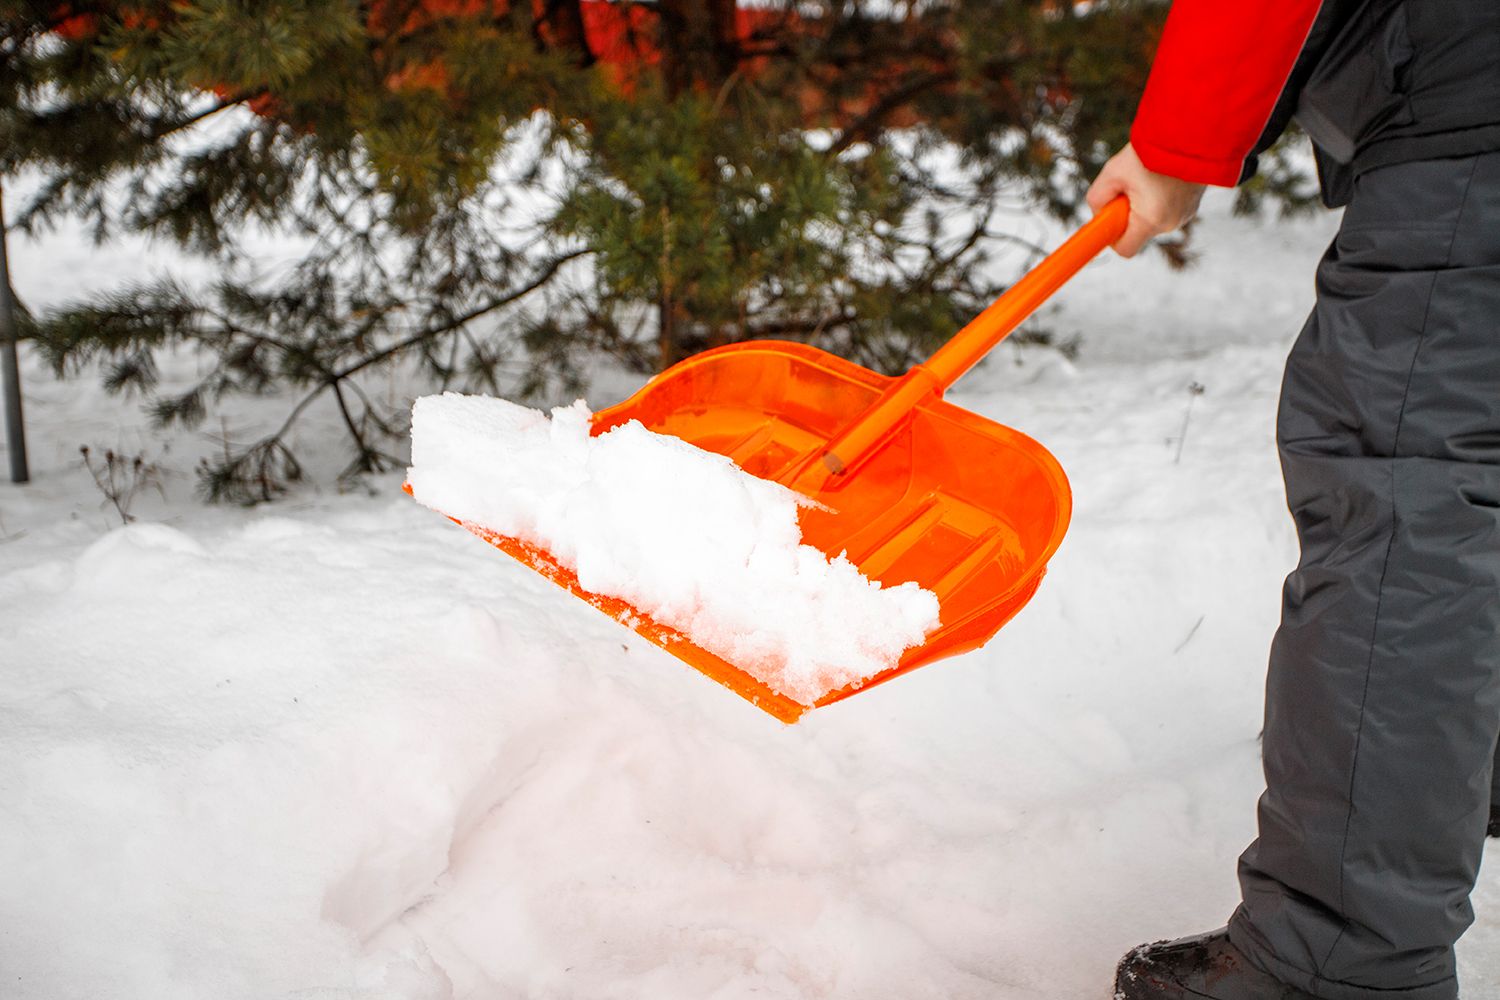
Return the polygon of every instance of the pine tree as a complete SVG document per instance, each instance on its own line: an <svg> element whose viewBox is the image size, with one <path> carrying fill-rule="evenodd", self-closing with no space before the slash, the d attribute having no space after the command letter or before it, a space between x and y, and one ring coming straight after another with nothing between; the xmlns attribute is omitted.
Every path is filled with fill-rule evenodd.
<svg viewBox="0 0 1500 1000"><path fill-rule="evenodd" d="M364 380L385 367L414 364L437 386L534 393L550 385L576 386L581 357L602 351L646 372L713 345L762 336L807 340L890 372L925 354L1000 291L986 276L991 253L1011 238L993 223L1002 196L1072 218L1088 177L1124 139L1164 11L1149 0L952 0L946 3L782 0L739 9L732 0L363 0L163 0L0 3L0 178L39 167L47 181L15 219L26 230L66 214L90 220L101 239L117 232L151 233L221 262L223 278L203 287L165 281L87 300L32 322L27 332L63 372L104 361L108 387L145 393L157 420L196 423L226 394L301 390L284 426L203 469L210 498L266 500L299 472L286 433L312 400L332 397L354 445L350 474L396 465L402 421L366 396ZM296 236L308 247L292 273L267 283L242 266L240 241L254 226ZM215 362L186 392L159 390L159 352L186 343ZM1288 167L1273 177L1272 195L1286 199L1296 188Z"/></svg>

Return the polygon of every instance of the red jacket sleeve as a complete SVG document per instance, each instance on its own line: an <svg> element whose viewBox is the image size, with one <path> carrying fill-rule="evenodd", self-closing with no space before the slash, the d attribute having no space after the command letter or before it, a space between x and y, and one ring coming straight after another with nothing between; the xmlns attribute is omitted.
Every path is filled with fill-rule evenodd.
<svg viewBox="0 0 1500 1000"><path fill-rule="evenodd" d="M1295 94L1291 83L1325 0L1174 0L1131 133L1132 146L1148 169L1189 181L1233 187L1254 173L1255 154L1273 141L1290 116Z"/></svg>

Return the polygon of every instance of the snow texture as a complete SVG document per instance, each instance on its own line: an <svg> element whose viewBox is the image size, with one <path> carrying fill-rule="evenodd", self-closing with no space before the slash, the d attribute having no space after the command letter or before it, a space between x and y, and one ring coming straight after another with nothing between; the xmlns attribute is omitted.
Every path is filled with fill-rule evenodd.
<svg viewBox="0 0 1500 1000"><path fill-rule="evenodd" d="M57 382L23 343L33 484L0 484L0 998L32 1000L1107 1000L1114 962L1135 944L1220 926L1238 899L1234 861L1254 834L1265 656L1296 547L1279 482L1272 430L1280 366L1312 298L1312 269L1336 222L1231 219L1231 194L1211 193L1193 239L1201 259L1180 275L1155 257L1090 265L1041 319L1060 338L1083 334L1080 357L1005 346L950 393L957 403L1036 436L1068 470L1075 498L1073 525L1035 599L984 648L876 686L788 728L401 494L398 475L374 480L372 493L335 491L341 418L335 406L313 406L297 444L315 483L269 509L206 508L193 497L191 469L224 429L243 442L276 427L290 400L232 400L214 436L154 430L135 402L105 396L89 381ZM164 250L144 244L96 251L80 229L35 242L12 236L14 285L31 308L165 266ZM1492 841L1474 898L1477 921L1458 946L1464 996L1500 996L1500 848ZM147 490L123 528L79 464L80 443L160 462L165 497ZM589 393L600 406L639 383L601 370ZM1014 216L1004 226L1032 242L1056 243L1061 232ZM166 387L193 378L198 360L187 354L162 367ZM409 403L406 383L379 378L365 391Z"/></svg>
<svg viewBox="0 0 1500 1000"><path fill-rule="evenodd" d="M886 588L862 575L842 554L832 558L802 542L796 514L806 500L792 490L747 474L729 459L630 422L595 437L590 435L591 412L582 402L546 414L502 399L449 393L419 398L413 407L411 485L414 497L429 508L542 547L576 575L585 591L619 598L803 705L895 665L903 652L938 624L938 598L913 582Z"/></svg>

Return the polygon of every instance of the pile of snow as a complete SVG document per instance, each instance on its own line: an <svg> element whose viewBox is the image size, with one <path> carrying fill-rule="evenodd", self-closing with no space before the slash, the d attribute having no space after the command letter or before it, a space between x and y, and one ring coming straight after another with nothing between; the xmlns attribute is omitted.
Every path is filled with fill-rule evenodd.
<svg viewBox="0 0 1500 1000"><path fill-rule="evenodd" d="M253 511L199 504L189 470L217 438L152 426L134 401L105 395L91 380L57 381L27 343L21 344L34 483L0 486L0 996L7 1000L509 1000L1103 1000L1127 948L1221 924L1239 898L1234 861L1254 834L1266 650L1279 613L1279 584L1298 556L1277 471L1272 427L1281 361L1312 296L1311 272L1335 219L1260 224L1228 216L1233 193L1211 192L1194 240L1206 253L1188 274L1171 274L1160 259L1099 261L1072 282L1045 321L1062 337L1084 333L1079 360L1005 346L949 394L960 405L1031 433L1059 457L1075 488L1073 527L1035 600L988 644L783 725L400 494L398 476L373 480L374 495L302 487L283 503ZM84 231L11 242L15 285L32 308L163 265L160 246L102 259ZM1477 921L1458 945L1464 996L1500 996L1500 841L1491 841L1474 897ZM125 529L78 460L79 444L160 459L165 495L142 493ZM312 482L332 484L344 461L340 414L314 406L298 444ZM244 441L276 428L292 399L227 399L229 430ZM1062 233L1006 217L1012 231L1049 245ZM187 353L162 383L187 386L201 371ZM622 397L639 383L616 374Z"/></svg>
<svg viewBox="0 0 1500 1000"><path fill-rule="evenodd" d="M547 414L500 399L447 393L418 399L413 410L411 488L418 502L456 518L540 546L576 574L583 589L621 599L802 704L887 669L938 623L938 598L914 583L882 588L841 555L834 559L802 543L796 515L805 498L782 486L748 475L730 460L632 422L591 437L591 413L582 401Z"/></svg>

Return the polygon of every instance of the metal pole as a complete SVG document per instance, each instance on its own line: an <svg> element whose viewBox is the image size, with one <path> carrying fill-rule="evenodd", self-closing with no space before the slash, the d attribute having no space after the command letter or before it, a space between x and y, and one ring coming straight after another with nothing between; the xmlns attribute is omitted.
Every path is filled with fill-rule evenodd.
<svg viewBox="0 0 1500 1000"><path fill-rule="evenodd" d="M6 433L10 462L10 474L12 483L21 484L29 482L29 475L24 430L20 377L17 353L18 330L6 251L6 235L3 210L3 191L0 191L0 374L4 384Z"/></svg>

